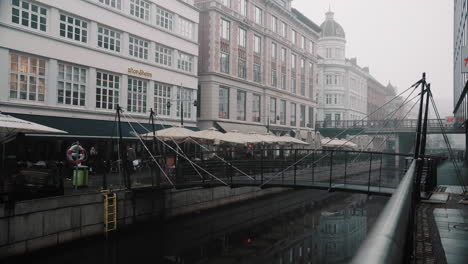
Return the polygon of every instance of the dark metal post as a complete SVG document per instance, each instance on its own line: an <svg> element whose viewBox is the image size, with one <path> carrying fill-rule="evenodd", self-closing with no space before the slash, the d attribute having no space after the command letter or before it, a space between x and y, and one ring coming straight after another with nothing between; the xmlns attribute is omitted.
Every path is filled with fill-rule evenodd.
<svg viewBox="0 0 468 264"><path fill-rule="evenodd" d="M264 144L261 149L261 158L260 156L261 162L260 170L261 178L261 184L263 184L264 178Z"/></svg>
<svg viewBox="0 0 468 264"><path fill-rule="evenodd" d="M119 157L121 166L122 164L124 175L124 181L127 188L127 189L131 189L131 184L129 175L128 170L127 157L127 153L123 143L122 136L121 120L120 113L122 110L120 106L121 105L117 105L117 109L116 109L118 121L118 131L119 133L118 142L120 150L120 153Z"/></svg>
<svg viewBox="0 0 468 264"><path fill-rule="evenodd" d="M349 152L345 152L344 154L345 158L344 171L344 183L346 186L347 171L347 153Z"/></svg>
<svg viewBox="0 0 468 264"><path fill-rule="evenodd" d="M426 75L424 72L423 75L421 82L421 94L419 110L418 117L417 129L416 136L416 142L414 152L414 157L416 160L419 156L420 144L421 139L421 135L422 123L421 125L423 108L424 98L424 91L426 84L425 80L426 76Z"/></svg>
<svg viewBox="0 0 468 264"><path fill-rule="evenodd" d="M431 95L430 89L431 85L432 84L427 84L426 93L426 106L423 123L422 137L421 144L421 148L420 155L425 155L426 147L427 130L428 124L428 120L429 102L429 98Z"/></svg>
<svg viewBox="0 0 468 264"><path fill-rule="evenodd" d="M315 169L315 155L316 151L314 150L313 149L312 158L312 183L314 183L315 179L314 181L315 176L314 178L315 174L314 176L315 172L314 173Z"/></svg>
<svg viewBox="0 0 468 264"><path fill-rule="evenodd" d="M383 158L383 154L382 152L380 160L380 164L379 179L379 191L381 187L381 178L382 174Z"/></svg>
<svg viewBox="0 0 468 264"><path fill-rule="evenodd" d="M297 163L296 165L297 159L297 151L299 150L295 149L294 154L294 185L296 185L297 168Z"/></svg>
<svg viewBox="0 0 468 264"><path fill-rule="evenodd" d="M330 172L329 177L330 175L329 180L329 187L331 190L332 186L332 175L333 169L332 171L333 165L333 156L334 152L335 151L331 150L330 159Z"/></svg>
<svg viewBox="0 0 468 264"><path fill-rule="evenodd" d="M151 107L150 112L150 119L152 127L153 133L152 151L153 151L152 155L154 156L156 152L156 131L154 123L154 115L156 114ZM154 163L151 167L150 165L151 172L152 184L153 187L154 185L154 177L153 175L155 170L157 170L160 168L155 168ZM160 182L160 174L157 174L156 181L156 185L159 186Z"/></svg>
<svg viewBox="0 0 468 264"><path fill-rule="evenodd" d="M370 156L369 170L368 179L368 192L370 192L370 186L371 178L372 162L373 155L371 154L373 154L371 151Z"/></svg>

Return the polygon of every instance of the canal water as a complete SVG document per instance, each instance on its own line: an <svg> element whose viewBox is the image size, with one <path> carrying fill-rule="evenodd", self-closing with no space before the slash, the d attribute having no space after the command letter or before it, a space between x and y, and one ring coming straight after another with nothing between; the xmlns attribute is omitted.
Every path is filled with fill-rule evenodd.
<svg viewBox="0 0 468 264"><path fill-rule="evenodd" d="M248 201L228 207L185 216L165 221L154 221L136 225L127 229L122 229L106 238L100 236L37 252L22 257L9 260L5 263L47 263L51 264L74 263L98 264L131 263L181 263L220 264L243 263L274 263L278 264L299 263L348 263L365 238L389 198L385 197L346 193L331 193L319 190L295 190L269 197Z"/></svg>
<svg viewBox="0 0 468 264"><path fill-rule="evenodd" d="M438 172L437 178L438 182L436 182L440 185L460 185L460 181L458 180L456 172L453 165L452 161L448 160L446 160L439 162L437 174ZM460 170L460 174L462 179L465 183L466 185L468 182L468 177L467 172L468 172L461 161L456 161Z"/></svg>

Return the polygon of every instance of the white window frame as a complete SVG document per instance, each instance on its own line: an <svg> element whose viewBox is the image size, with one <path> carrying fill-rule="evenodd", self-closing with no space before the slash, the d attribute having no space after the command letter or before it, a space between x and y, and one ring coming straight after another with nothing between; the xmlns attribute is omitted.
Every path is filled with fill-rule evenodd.
<svg viewBox="0 0 468 264"><path fill-rule="evenodd" d="M122 0L100 0L98 1L102 4L110 7L113 8L120 10L121 10L121 4Z"/></svg>
<svg viewBox="0 0 468 264"><path fill-rule="evenodd" d="M47 62L45 59L33 56L15 53L10 53L10 70L9 97L10 99L39 102L44 102L46 95L47 67ZM22 93L25 96L22 98ZM26 65L23 65L25 61Z"/></svg>
<svg viewBox="0 0 468 264"><path fill-rule="evenodd" d="M137 58L146 60L148 59L149 45L149 41L143 40L145 39L138 38L134 36L130 36L129 39L129 55Z"/></svg>
<svg viewBox="0 0 468 264"><path fill-rule="evenodd" d="M179 16L178 22L179 34L184 37L188 39L193 39L194 29L193 31L194 25L194 23L186 19Z"/></svg>
<svg viewBox="0 0 468 264"><path fill-rule="evenodd" d="M146 113L147 101L148 81L140 78L128 77L127 96L127 111L134 113Z"/></svg>
<svg viewBox="0 0 468 264"><path fill-rule="evenodd" d="M220 31L221 29L221 35L220 33L221 39L223 39L229 41L230 41L230 35L231 29L230 25L231 25L230 21L227 20L223 18L221 18L221 20L220 27L221 25Z"/></svg>
<svg viewBox="0 0 468 264"><path fill-rule="evenodd" d="M104 26L98 25L98 36L97 43L99 48L101 48L115 52L120 53L121 49L121 38L122 34L119 32L113 29Z"/></svg>
<svg viewBox="0 0 468 264"><path fill-rule="evenodd" d="M60 28L59 33L60 31L60 36L69 39L80 42L87 43L88 34L88 22L80 18L66 14L60 12L60 22L59 24ZM77 21L79 21L79 25L77 25ZM78 29L79 34L76 33ZM63 29L62 27L63 24ZM70 36L71 33L71 38Z"/></svg>
<svg viewBox="0 0 468 264"><path fill-rule="evenodd" d="M59 62L58 67L57 95L57 103L63 105L79 106L82 107L86 106L86 96L88 69L80 66L63 62ZM70 101L66 102L68 98Z"/></svg>
<svg viewBox="0 0 468 264"><path fill-rule="evenodd" d="M150 8L150 3L146 1L142 0L130 0L130 15L131 15L144 20L147 21L149 21Z"/></svg>
<svg viewBox="0 0 468 264"><path fill-rule="evenodd" d="M157 6L156 9L156 25L161 28L171 31L173 30L174 22L174 13L165 9L161 7Z"/></svg>
<svg viewBox="0 0 468 264"><path fill-rule="evenodd" d="M158 43L156 43L155 48L155 63L167 66L172 67L173 57L174 50L170 48L165 46Z"/></svg>
<svg viewBox="0 0 468 264"><path fill-rule="evenodd" d="M246 30L243 28L239 27L238 30L238 45L243 48L246 48L247 38L247 30Z"/></svg>
<svg viewBox="0 0 468 264"><path fill-rule="evenodd" d="M96 108L106 110L115 110L119 102L121 82L122 79L120 75L99 70L97 70L96 75Z"/></svg>
<svg viewBox="0 0 468 264"><path fill-rule="evenodd" d="M36 30L46 32L47 30L47 13L48 9L36 4L37 3L32 3L28 1L20 0L8 0L11 1L11 21L12 23L27 27Z"/></svg>
<svg viewBox="0 0 468 264"><path fill-rule="evenodd" d="M171 93L172 89L172 85L161 83L155 82L154 85L154 110L157 115L162 116L171 116L170 105L167 104L171 102L172 95Z"/></svg>
<svg viewBox="0 0 468 264"><path fill-rule="evenodd" d="M180 52L179 51L179 55L177 65L178 69L184 71L188 72L192 72L193 71L194 57L194 56Z"/></svg>
<svg viewBox="0 0 468 264"><path fill-rule="evenodd" d="M263 10L257 6L255 6L254 13L254 19L255 23L260 24L258 25L262 25L263 19Z"/></svg>
<svg viewBox="0 0 468 264"><path fill-rule="evenodd" d="M257 35L254 35L254 53L260 54L261 52L261 37Z"/></svg>

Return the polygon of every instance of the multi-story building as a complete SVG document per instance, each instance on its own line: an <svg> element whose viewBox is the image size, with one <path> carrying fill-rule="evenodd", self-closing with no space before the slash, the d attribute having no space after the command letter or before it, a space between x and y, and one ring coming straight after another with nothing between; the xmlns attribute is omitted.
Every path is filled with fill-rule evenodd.
<svg viewBox="0 0 468 264"><path fill-rule="evenodd" d="M462 73L462 63L464 63L464 58L462 58L462 48L468 44L468 21L467 17L468 13L468 0L454 0L454 48L453 52L454 85L453 90L454 102L453 100L454 106L455 122L460 126L465 125L468 115L468 88L466 84L468 80L468 73ZM468 126L466 126L468 130Z"/></svg>
<svg viewBox="0 0 468 264"><path fill-rule="evenodd" d="M335 21L333 12L330 11L326 13L326 19L321 25L322 32L319 41L318 54L320 57L318 65L317 82L317 96L318 104L317 119L322 121L331 122L338 124L344 120L360 120L366 117L367 113L367 93L368 89L367 82L369 75L368 71L358 66L356 58L346 59L345 54L346 38L345 33L341 25Z"/></svg>
<svg viewBox="0 0 468 264"><path fill-rule="evenodd" d="M383 109L382 107L386 102L387 97L386 96L386 87L373 77L369 74L367 80L367 84L368 88L367 91L367 104L368 120L385 120L387 116L387 112L385 106ZM365 66L364 70L369 73L369 68Z"/></svg>
<svg viewBox="0 0 468 264"><path fill-rule="evenodd" d="M114 133L112 129L117 104L136 122L148 122L149 111L152 107L157 115L157 121L172 125L178 123L183 103L183 116L188 126L196 126L196 108L193 103L197 96L198 28L199 13L192 0L84 0L64 1L42 0L0 0L0 85L5 88L0 90L0 110L16 116L64 130L69 133L59 139L106 138Z"/></svg>
<svg viewBox="0 0 468 264"><path fill-rule="evenodd" d="M276 134L291 134L302 139L311 140L314 128L314 116L316 104L314 98L315 91L314 80L316 69L316 45L320 28L291 6L291 0L196 0L195 4L200 10L200 22L199 27L200 49L199 78L200 104L198 122L200 128L216 127L224 131L238 130L242 132L266 133L268 130Z"/></svg>

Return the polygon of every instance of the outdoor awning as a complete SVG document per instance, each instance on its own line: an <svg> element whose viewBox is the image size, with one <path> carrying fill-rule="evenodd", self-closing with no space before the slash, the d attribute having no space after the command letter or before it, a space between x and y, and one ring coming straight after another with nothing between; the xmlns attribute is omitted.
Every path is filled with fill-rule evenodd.
<svg viewBox="0 0 468 264"><path fill-rule="evenodd" d="M117 129L117 123L113 121L76 118L61 117L23 114L10 113L9 115L25 120L37 123L46 126L68 132L66 135L46 134L33 134L35 133L25 134L28 136L37 136L42 137L46 136L50 137L85 138L109 138L118 136ZM122 137L128 139L137 139L131 126L136 130L138 134L148 133L148 131L152 131L152 126L147 123L141 124L130 122L131 127L126 121L121 121ZM165 128L159 124L155 124L155 129L158 130ZM187 127L188 129L196 131L199 128L191 127Z"/></svg>
<svg viewBox="0 0 468 264"><path fill-rule="evenodd" d="M261 125L251 125L235 123L220 122L216 122L219 127L226 132L231 132L236 130L240 132L248 134L249 133L265 134L268 132L266 127Z"/></svg>
<svg viewBox="0 0 468 264"><path fill-rule="evenodd" d="M0 142L4 143L11 140L15 138L18 133L33 133L44 134L42 133L66 134L67 132L43 125L26 120L20 119L16 117L8 115L0 114Z"/></svg>

